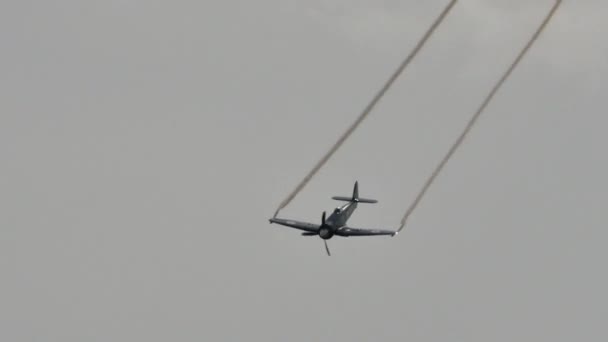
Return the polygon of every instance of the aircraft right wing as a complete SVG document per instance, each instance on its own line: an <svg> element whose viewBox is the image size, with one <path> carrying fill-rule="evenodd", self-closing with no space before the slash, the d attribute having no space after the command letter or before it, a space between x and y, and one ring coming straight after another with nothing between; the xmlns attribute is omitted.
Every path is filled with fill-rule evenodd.
<svg viewBox="0 0 608 342"><path fill-rule="evenodd" d="M395 231L377 229L369 229L353 228L345 226L336 231L336 235L347 237L350 236L365 236L386 235L394 236L399 232Z"/></svg>
<svg viewBox="0 0 608 342"><path fill-rule="evenodd" d="M318 224L314 224L305 222L298 221L287 219L272 218L268 220L271 222L269 223L274 223L302 230L309 232L318 232L320 226Z"/></svg>

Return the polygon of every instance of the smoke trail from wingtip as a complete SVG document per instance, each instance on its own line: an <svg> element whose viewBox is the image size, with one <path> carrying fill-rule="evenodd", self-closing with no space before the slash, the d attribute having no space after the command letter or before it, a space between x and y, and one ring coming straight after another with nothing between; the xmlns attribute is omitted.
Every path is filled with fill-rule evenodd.
<svg viewBox="0 0 608 342"><path fill-rule="evenodd" d="M551 20L553 16L561 4L562 0L557 0L541 24L519 54L514 61L488 94L477 111L473 115L459 136L450 148L447 153L434 170L421 189L414 200L406 211L400 223L399 233L404 228L408 219L417 207L428 190L451 157L460 146L478 119L482 114L495 95L520 62Z"/></svg>
<svg viewBox="0 0 608 342"><path fill-rule="evenodd" d="M288 205L308 183L350 136L363 121L372 111L376 105L382 98L387 91L412 61L416 56L436 29L442 22L449 13L453 6L456 4L457 0L451 0L448 4L425 33L410 53L399 66L380 90L376 94L368 105L364 109L358 117L329 150L315 165L299 184L295 188L281 203L275 212L274 217L278 215L279 211Z"/></svg>

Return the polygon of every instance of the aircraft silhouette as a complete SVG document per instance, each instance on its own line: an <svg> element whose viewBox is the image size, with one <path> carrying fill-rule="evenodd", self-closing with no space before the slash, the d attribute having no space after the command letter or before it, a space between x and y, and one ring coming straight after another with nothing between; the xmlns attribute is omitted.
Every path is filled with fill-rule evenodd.
<svg viewBox="0 0 608 342"><path fill-rule="evenodd" d="M328 255L331 255L326 241L334 236L350 237L348 236L369 236L384 235L395 236L399 232L395 231L378 229L354 228L348 227L346 224L352 214L357 207L358 203L377 203L377 200L360 198L358 194L358 182L355 182L352 197L336 196L331 198L335 200L349 202L334 209L333 213L326 219L326 212L323 212L320 225L288 219L274 218L269 219L269 222L305 231L302 236L318 236L324 240L325 247Z"/></svg>

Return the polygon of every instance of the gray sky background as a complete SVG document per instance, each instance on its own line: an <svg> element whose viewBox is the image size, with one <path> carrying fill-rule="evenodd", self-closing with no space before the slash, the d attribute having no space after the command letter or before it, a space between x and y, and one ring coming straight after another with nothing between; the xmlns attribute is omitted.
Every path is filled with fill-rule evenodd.
<svg viewBox="0 0 608 342"><path fill-rule="evenodd" d="M332 258L326 256L320 239L300 237L298 232L266 223L279 203L351 122L440 11L447 1L283 1L7 1L0 2L0 341L540 341L599 341L607 339L608 297L606 209L608 164L607 143L608 4L604 1L566 1L550 25L497 97L397 238L331 239ZM406 207L475 109L545 15L552 1L462 1L369 119L281 215L315 222L336 204L329 196L350 194L353 181L359 180L361 195L379 199L379 206L361 206L352 218L352 226L396 227Z"/></svg>

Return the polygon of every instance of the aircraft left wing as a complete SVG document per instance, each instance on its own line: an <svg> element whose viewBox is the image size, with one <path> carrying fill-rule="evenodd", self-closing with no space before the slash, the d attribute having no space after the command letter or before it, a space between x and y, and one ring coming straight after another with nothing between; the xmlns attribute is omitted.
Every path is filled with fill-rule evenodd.
<svg viewBox="0 0 608 342"><path fill-rule="evenodd" d="M306 231L311 232L318 232L319 228L319 225L305 222L298 221L287 219L273 218L269 219L270 223L274 223Z"/></svg>
<svg viewBox="0 0 608 342"><path fill-rule="evenodd" d="M371 229L353 228L345 226L336 231L336 235L347 237L350 236L366 236L385 235L394 236L399 232L390 230L376 229Z"/></svg>

